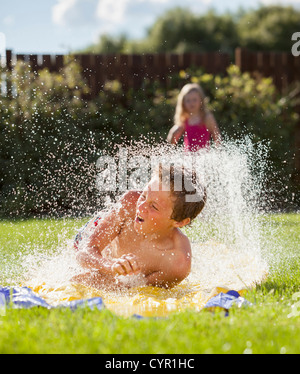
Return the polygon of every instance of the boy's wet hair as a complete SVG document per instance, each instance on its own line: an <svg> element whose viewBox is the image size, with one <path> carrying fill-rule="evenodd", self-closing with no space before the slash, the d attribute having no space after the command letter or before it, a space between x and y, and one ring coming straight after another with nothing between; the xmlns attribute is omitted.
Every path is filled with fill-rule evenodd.
<svg viewBox="0 0 300 374"><path fill-rule="evenodd" d="M202 210L206 202L206 189L197 179L197 175L195 171L185 167L172 165L164 166L160 164L155 173L159 178L159 182L163 185L168 186L170 192L175 199L171 218L178 222L188 218L192 221Z"/></svg>

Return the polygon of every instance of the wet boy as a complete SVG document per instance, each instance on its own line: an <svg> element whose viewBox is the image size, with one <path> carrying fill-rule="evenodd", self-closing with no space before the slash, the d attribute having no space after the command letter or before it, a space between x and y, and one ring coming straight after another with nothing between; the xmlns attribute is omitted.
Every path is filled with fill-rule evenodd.
<svg viewBox="0 0 300 374"><path fill-rule="evenodd" d="M196 182L195 174L183 168L168 167L168 175L161 166L142 192L134 191L127 192L121 199L118 207L113 209L105 216L99 220L89 223L86 229L92 228L91 234L76 245L77 250L76 259L82 267L88 269L87 273L81 274L72 280L95 287L104 287L117 285L118 276L139 275L143 284L164 287L171 287L182 281L189 274L191 267L191 247L188 237L181 232L180 228L190 223L201 211L205 205L206 196L204 188ZM181 192L175 189L178 178L182 181ZM194 186L193 191L185 185ZM187 199L190 195L193 199Z"/></svg>

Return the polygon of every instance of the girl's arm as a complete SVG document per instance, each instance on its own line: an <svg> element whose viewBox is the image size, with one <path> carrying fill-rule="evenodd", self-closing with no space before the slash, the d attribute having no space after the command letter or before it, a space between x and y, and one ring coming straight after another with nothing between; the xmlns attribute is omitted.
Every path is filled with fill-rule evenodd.
<svg viewBox="0 0 300 374"><path fill-rule="evenodd" d="M205 123L206 123L207 128L211 134L212 137L216 145L220 145L221 143L221 136L219 128L214 117L212 113L208 113L210 114L207 114Z"/></svg>
<svg viewBox="0 0 300 374"><path fill-rule="evenodd" d="M182 126L174 125L170 130L166 140L172 144L177 144L182 135L183 135L184 131L184 126Z"/></svg>

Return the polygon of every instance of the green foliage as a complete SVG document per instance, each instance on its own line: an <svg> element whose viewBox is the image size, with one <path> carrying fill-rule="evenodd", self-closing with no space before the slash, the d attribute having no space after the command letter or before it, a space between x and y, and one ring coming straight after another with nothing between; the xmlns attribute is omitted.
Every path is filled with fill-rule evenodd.
<svg viewBox="0 0 300 374"><path fill-rule="evenodd" d="M109 142L113 139L114 142L130 140L130 139L149 138L150 135L152 141L161 141L161 139L165 139L167 131L172 124L173 112L174 108L167 99L168 95L167 90L156 84L153 85L150 81L145 81L142 89L138 90L130 89L124 94L120 84L116 81L106 83L103 91L99 93L99 98L96 100L100 109L101 117L105 125L101 125L106 137Z"/></svg>
<svg viewBox="0 0 300 374"><path fill-rule="evenodd" d="M255 50L265 50L290 51L292 44L291 37L293 33L299 29L300 12L292 7L284 6L261 6L254 10L240 10L235 14L231 13L219 14L212 10L204 14L196 14L185 8L175 8L167 11L157 18L148 30L145 38L138 40L130 39L123 35L118 37L107 35L100 36L97 43L86 48L81 52L98 53L143 53L166 52L180 53L187 52L220 51L232 54L237 46Z"/></svg>
<svg viewBox="0 0 300 374"><path fill-rule="evenodd" d="M95 164L101 150L106 149L113 153L115 144L129 142L144 135L149 139L149 133L153 131L153 138L157 140L164 125L170 126L173 108L165 104L158 89L154 93L152 84L146 82L143 90L138 91L130 90L124 95L118 82L108 82L99 96L93 100L85 100L85 96L88 92L87 86L82 77L79 66L70 59L60 73L50 73L46 68L35 76L27 65L19 61L8 80L8 86L12 87L12 96L1 96L0 149L0 211L1 215L26 215L86 213L89 206L96 210L102 202L96 191L95 180L96 166Z"/></svg>
<svg viewBox="0 0 300 374"><path fill-rule="evenodd" d="M171 51L175 51L179 46L188 41L190 47L198 42L195 34L197 34L196 23L196 18L193 13L187 10L179 8L172 9L165 14L157 19L153 26L149 29L147 41L149 49L158 52Z"/></svg>
<svg viewBox="0 0 300 374"><path fill-rule="evenodd" d="M69 209L71 202L67 192L73 185L72 177L74 170L86 167L90 163L89 154L90 144L83 120L88 111L88 105L81 99L87 91L87 87L82 79L79 67L72 62L67 63L61 73L50 73L47 69L40 71L36 77L24 63L19 62L8 80L9 84L12 88L12 97L1 97L1 124L0 141L2 153L0 158L1 214L40 214L49 211L50 207ZM84 181L86 178L78 173L77 180L78 185L89 190Z"/></svg>
<svg viewBox="0 0 300 374"><path fill-rule="evenodd" d="M78 65L69 59L60 73L51 73L45 69L35 75L24 63L19 62L10 78L11 96L1 96L0 149L0 197L1 215L78 214L87 212L89 208L94 211L101 207L101 197L97 193L95 184L96 168L95 162L103 149L113 155L118 149L117 144L129 144L134 141L141 140L150 144L164 142L168 132L172 125L176 101L180 86L190 81L201 83L210 100L209 104L221 129L224 138L236 139L250 134L254 142L270 142L270 160L274 164L269 176L270 186L281 193L291 187L291 179L294 169L294 137L295 124L298 118L293 109L293 101L287 96L280 96L269 78L258 81L252 78L246 73L241 73L236 66L231 66L225 76L214 76L198 70L190 70L171 77L167 88L158 82L145 80L141 89L137 90L131 89L125 92L118 81L107 82L97 98L90 100L85 99L88 89Z"/></svg>
<svg viewBox="0 0 300 374"><path fill-rule="evenodd" d="M83 50L82 49L81 53L117 53L124 50L126 47L127 38L123 35L119 37L114 37L107 34L104 34L99 37L98 42L87 47Z"/></svg>
<svg viewBox="0 0 300 374"><path fill-rule="evenodd" d="M255 50L268 51L290 51L292 44L291 37L295 31L299 29L300 12L292 7L276 6L271 6L267 7L261 7L256 10L247 12L239 21L237 27L237 31L239 35L240 42L240 46Z"/></svg>
<svg viewBox="0 0 300 374"><path fill-rule="evenodd" d="M220 16L212 11L208 12L205 16L197 16L193 13L183 8L176 8L167 12L159 18L149 30L145 45L148 50L163 52L169 51L178 53L189 52L214 51L219 50L232 52L237 45L237 40L234 23L232 19L229 15L224 15Z"/></svg>

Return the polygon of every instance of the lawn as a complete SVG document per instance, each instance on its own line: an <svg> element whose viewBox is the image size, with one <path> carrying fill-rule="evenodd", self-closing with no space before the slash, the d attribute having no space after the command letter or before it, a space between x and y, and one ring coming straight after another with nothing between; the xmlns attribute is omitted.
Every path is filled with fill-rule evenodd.
<svg viewBox="0 0 300 374"><path fill-rule="evenodd" d="M29 310L7 309L0 318L0 353L76 353L125 354L236 353L300 353L300 296L296 293L300 291L300 214L275 214L261 217L261 223L266 236L272 235L274 243L279 244L270 249L269 258L274 258L270 265L270 272L267 279L246 295L247 300L251 302L251 306L231 309L227 318L222 310L214 313L206 311L188 311L172 314L166 318L147 318L141 319L120 317L107 310L100 311L84 308L73 312L67 309L54 309L50 310L35 308ZM67 238L73 238L75 228L79 227L84 222L74 219L46 220L0 221L0 285L9 285L17 281L23 268L24 254L30 253L31 248L35 248L35 252L52 253L59 244Z"/></svg>

